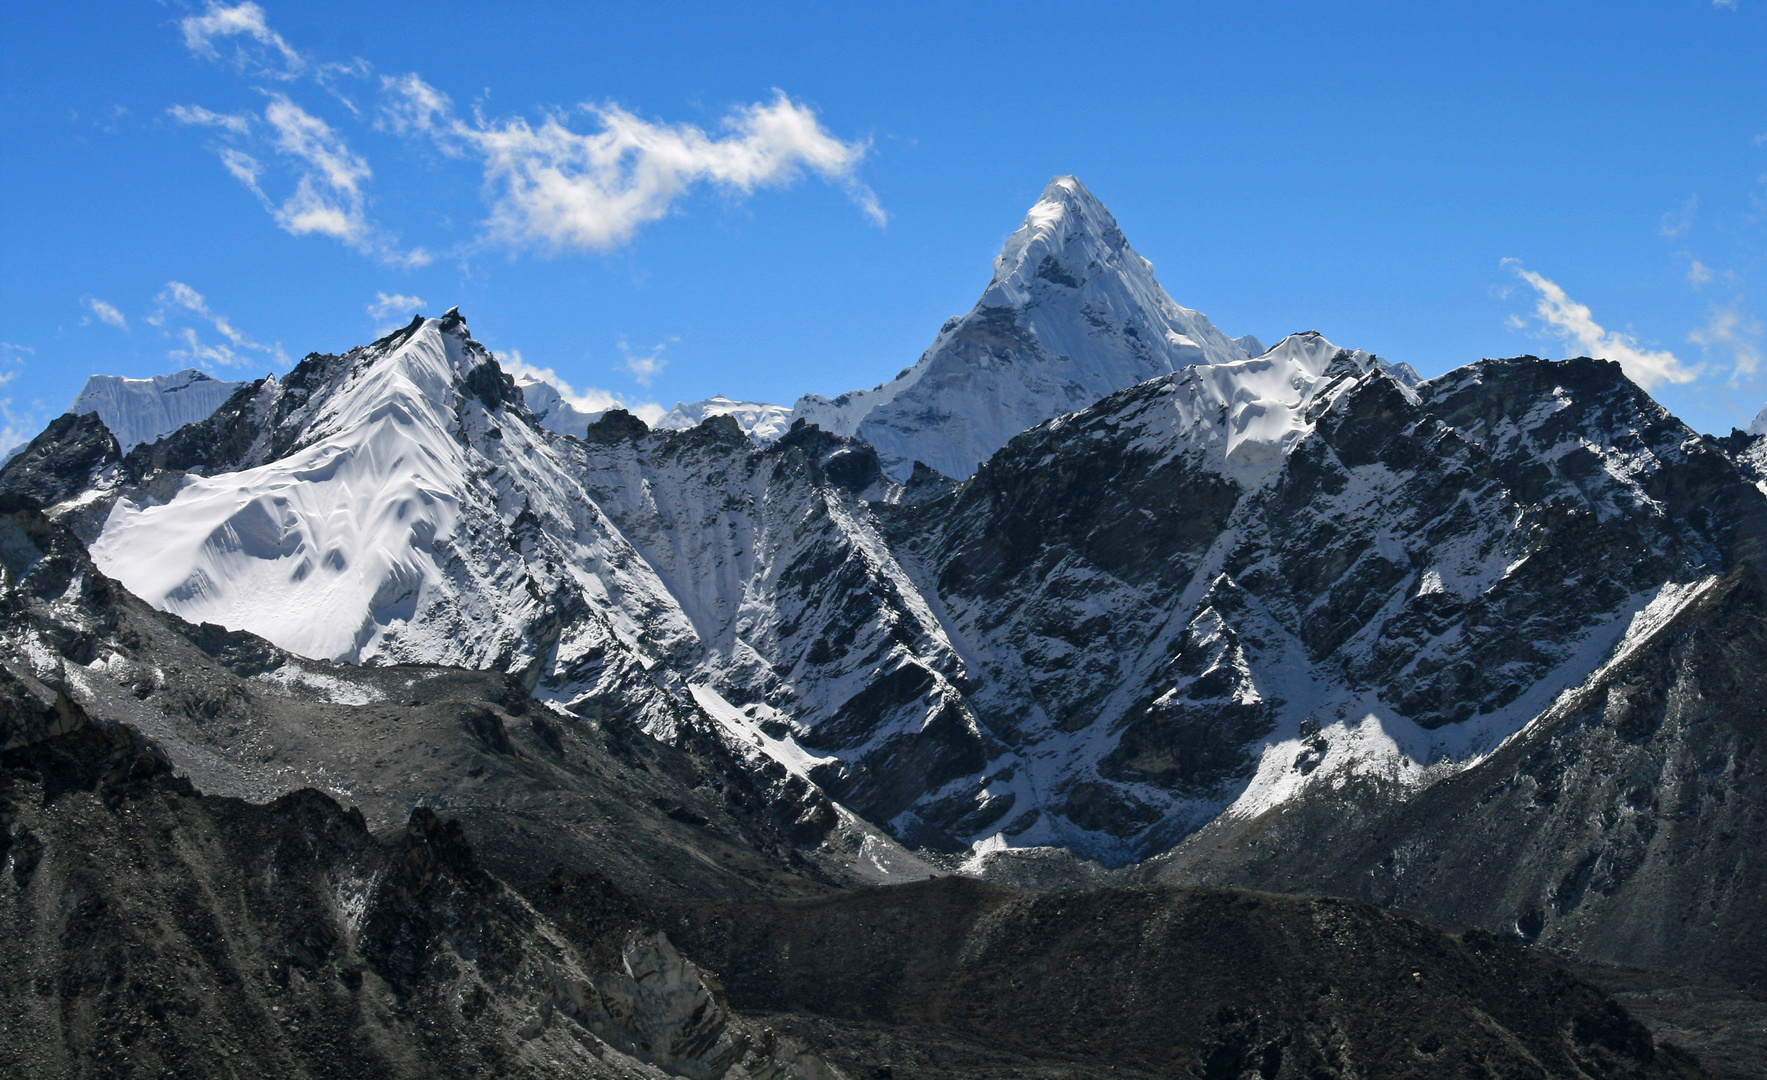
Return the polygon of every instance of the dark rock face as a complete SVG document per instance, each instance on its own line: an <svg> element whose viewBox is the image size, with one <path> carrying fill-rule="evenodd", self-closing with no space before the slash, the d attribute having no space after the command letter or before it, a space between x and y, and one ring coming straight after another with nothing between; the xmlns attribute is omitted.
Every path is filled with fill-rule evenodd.
<svg viewBox="0 0 1767 1080"><path fill-rule="evenodd" d="M296 792L262 806L201 795L125 732L110 735L88 726L0 754L0 807L13 879L0 885L0 906L10 931L0 946L0 992L9 1020L0 1030L0 1066L9 1075L233 1077L420 1076L641 1076L646 1062L683 1077L830 1077L826 1066L795 1044L727 1013L690 963L616 901L600 922L582 921L563 933L477 864L458 824L419 807L397 841L376 841L360 816L314 791Z"/></svg>
<svg viewBox="0 0 1767 1080"><path fill-rule="evenodd" d="M410 665L362 669L296 658L249 634L189 623L150 609L96 570L77 538L16 501L0 508L0 745L18 744L68 728L72 714L135 727L177 761L181 771L208 790L264 802L303 786L321 787L360 806L371 829L401 828L414 804L435 807L459 818L495 873L522 887L540 883L554 865L616 874L637 892L670 894L824 891L834 882L816 854L833 808L809 786L738 761L714 733L683 726L673 747L648 738L625 720L564 716L535 702L520 683L502 674Z"/></svg>
<svg viewBox="0 0 1767 1080"><path fill-rule="evenodd" d="M1767 789L1759 750L1767 724L1767 578L1746 562L1699 594L1684 610L1564 699L1485 761L1399 805L1346 818L1342 800L1305 800L1250 821L1215 823L1157 863L1163 878L1348 894L1457 923L1478 925L1592 960L1713 977L1759 991L1766 987L1767 923Z"/></svg>
<svg viewBox="0 0 1767 1080"><path fill-rule="evenodd" d="M1071 1076L1317 1077L1672 1076L1698 1073L1687 1056L1663 1048L1606 996L1497 936L1477 930L1453 936L1355 902L1209 890L1111 889L1041 894L956 878L804 903L684 906L668 921L686 947L722 972L733 1006L774 1016L776 1022L811 1035L838 1063L857 1033L882 1027L901 1034L910 1058L944 1034L1031 1065L1065 1064ZM974 1075L940 1069L936 1060L916 1063L912 1075Z"/></svg>
<svg viewBox="0 0 1767 1080"><path fill-rule="evenodd" d="M45 506L63 502L90 487L98 471L121 460L121 448L95 412L80 415L66 414L57 417L17 455L0 468L0 492L28 497Z"/></svg>

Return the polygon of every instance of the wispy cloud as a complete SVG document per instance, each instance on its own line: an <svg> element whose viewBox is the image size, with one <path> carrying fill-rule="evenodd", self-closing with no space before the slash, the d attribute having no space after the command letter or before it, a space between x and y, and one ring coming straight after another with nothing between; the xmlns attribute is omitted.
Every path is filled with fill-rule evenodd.
<svg viewBox="0 0 1767 1080"><path fill-rule="evenodd" d="M624 339L618 342L625 368L639 384L648 388L665 367L668 361L662 355L668 343L658 343L646 353L634 353Z"/></svg>
<svg viewBox="0 0 1767 1080"><path fill-rule="evenodd" d="M871 148L870 140L843 141L825 128L812 108L776 90L771 99L735 108L712 134L696 126L647 120L615 104L587 105L530 123L525 117L490 120L476 110L470 122L459 117L449 96L413 73L380 78L381 101L373 122L378 130L427 139L448 156L478 160L490 211L479 243L547 252L611 250L631 240L642 227L666 216L686 192L706 184L740 197L812 174L841 187L873 223L884 227L889 217L856 170ZM433 258L423 247L403 251L369 216L367 188L374 176L365 157L351 149L337 129L281 90L265 90L270 102L262 113L221 113L196 105L173 105L167 112L181 124L209 128L230 144L213 147L227 171L258 197L282 228L295 235L324 235L386 262L421 266ZM361 110L339 87L345 79L369 79L373 67L360 57L348 63L318 63L271 28L263 8L253 1L227 5L211 1L204 11L180 20L185 46L196 56L231 65L253 78L289 82L311 79L360 118ZM280 200L267 193L266 154L291 165L295 190ZM588 131L572 125L587 116Z"/></svg>
<svg viewBox="0 0 1767 1080"><path fill-rule="evenodd" d="M36 412L16 409L11 396L0 397L0 456L31 441L41 426ZM9 383L21 373L28 358L35 355L35 350L28 346L0 341L0 386Z"/></svg>
<svg viewBox="0 0 1767 1080"><path fill-rule="evenodd" d="M453 107L451 98L428 84L413 72L402 76L382 76L381 81L383 97L374 123L377 129L400 134L421 134L445 137L455 122L452 117ZM453 142L445 142L444 149L457 153L459 148Z"/></svg>
<svg viewBox="0 0 1767 1080"><path fill-rule="evenodd" d="M277 150L300 163L301 169L294 194L273 211L279 225L292 234L320 233L360 248L366 243L370 229L365 215L363 185L373 177L366 160L351 151L340 136L325 121L309 113L283 95L274 95L263 116L275 132L274 144Z"/></svg>
<svg viewBox="0 0 1767 1080"><path fill-rule="evenodd" d="M168 114L181 123L193 126L216 127L240 136L249 134L251 118L248 113L228 114L221 114L200 106L173 105L167 109Z"/></svg>
<svg viewBox="0 0 1767 1080"><path fill-rule="evenodd" d="M1698 207L1698 195L1692 195L1681 206L1664 214L1661 219L1659 231L1662 236L1669 238L1678 238L1685 235L1691 227Z"/></svg>
<svg viewBox="0 0 1767 1080"><path fill-rule="evenodd" d="M126 318L120 310L111 304L93 297L85 297L82 302L92 313L100 321L123 330L127 330L128 326Z"/></svg>
<svg viewBox="0 0 1767 1080"><path fill-rule="evenodd" d="M185 17L179 23L186 48L199 57L232 64L241 70L284 78L296 77L308 67L308 61L279 34L269 27L264 10L257 3L245 2L230 7L211 3L202 14Z"/></svg>
<svg viewBox="0 0 1767 1080"><path fill-rule="evenodd" d="M1714 276L1713 271L1696 258L1691 263L1687 275L1688 284L1697 289L1712 281Z"/></svg>
<svg viewBox="0 0 1767 1080"><path fill-rule="evenodd" d="M373 175L366 158L353 151L337 130L281 93L271 93L261 119L249 113L220 114L199 106L173 106L168 113L181 123L217 129L229 138L245 138L260 119L268 136L257 144L274 152L293 170L294 190L280 202L269 196L263 183L267 167L259 157L235 146L224 145L213 147L226 170L257 197L280 227L295 236L315 234L329 237L388 263L421 266L432 260L422 247L404 251L370 220L367 211L367 186Z"/></svg>
<svg viewBox="0 0 1767 1080"><path fill-rule="evenodd" d="M1616 361L1635 383L1648 390L1662 383L1687 383L1697 377L1698 369L1688 367L1669 351L1643 349L1632 335L1606 329L1594 321L1591 309L1570 299L1559 285L1539 274L1525 269L1516 259L1505 259L1502 263L1536 291L1537 298L1534 314L1548 332L1581 350L1586 355Z"/></svg>
<svg viewBox="0 0 1767 1080"><path fill-rule="evenodd" d="M1720 7L1732 10L1736 10L1738 6L1738 0L1712 0L1714 7Z"/></svg>
<svg viewBox="0 0 1767 1080"><path fill-rule="evenodd" d="M557 375L553 369L536 367L525 362L518 349L495 354L499 365L519 383L542 382L551 385L567 403L582 412L597 413L612 408L626 409L649 424L655 424L667 411L658 403L630 401L612 392L594 388L576 389Z"/></svg>
<svg viewBox="0 0 1767 1080"><path fill-rule="evenodd" d="M492 122L479 115L469 124L454 115L451 99L414 74L382 78L384 101L376 121L384 130L430 136L443 151L456 156L469 153L480 158L491 197L490 238L510 246L605 251L629 241L641 227L665 216L677 200L696 184L709 183L739 195L790 183L807 171L842 186L875 224L884 225L888 218L872 191L857 179L857 166L870 150L869 141L844 142L827 131L811 108L776 90L772 100L737 108L723 121L722 134L712 135L693 125L650 122L612 103L582 107L599 128L585 133L571 129L569 114L552 114L536 125L521 117Z"/></svg>
<svg viewBox="0 0 1767 1080"><path fill-rule="evenodd" d="M268 346L253 340L234 326L230 319L209 307L204 296L185 283L170 281L156 299L157 307L146 321L180 344L167 353L171 359L206 365L241 366L265 360L286 363L287 358L280 345ZM221 340L205 339L205 330L190 323L199 322L206 324L206 330L218 334Z"/></svg>
<svg viewBox="0 0 1767 1080"><path fill-rule="evenodd" d="M1713 307L1707 325L1689 334L1689 341L1725 355L1730 360L1733 370L1733 381L1755 374L1761 366L1763 329L1761 322L1745 313L1738 304L1726 307Z"/></svg>
<svg viewBox="0 0 1767 1080"><path fill-rule="evenodd" d="M395 313L415 313L425 306L424 301L419 297L400 294L391 294L377 291L376 300L368 305L366 309L371 318L378 320L384 319Z"/></svg>

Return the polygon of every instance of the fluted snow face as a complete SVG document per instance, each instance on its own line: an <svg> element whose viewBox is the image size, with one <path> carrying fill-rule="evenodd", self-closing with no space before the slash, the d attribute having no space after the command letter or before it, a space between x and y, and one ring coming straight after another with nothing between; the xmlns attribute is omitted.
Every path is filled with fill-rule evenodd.
<svg viewBox="0 0 1767 1080"><path fill-rule="evenodd" d="M218 380L197 369L186 370L141 380L105 375L92 375L67 411L76 415L95 411L126 453L138 444L151 443L185 425L202 421L212 414L246 382Z"/></svg>
<svg viewBox="0 0 1767 1080"><path fill-rule="evenodd" d="M811 394L798 402L795 415L839 434L857 434L876 446L889 476L906 480L916 459L950 476L964 478L1020 431L1062 414L1085 408L1113 392L1188 365L1226 363L1248 358L1241 345L1223 334L1203 315L1174 303L1154 277L1152 265L1129 246L1110 212L1074 176L1055 177L995 261L993 278L970 313L948 322L918 363L889 384L828 399Z"/></svg>

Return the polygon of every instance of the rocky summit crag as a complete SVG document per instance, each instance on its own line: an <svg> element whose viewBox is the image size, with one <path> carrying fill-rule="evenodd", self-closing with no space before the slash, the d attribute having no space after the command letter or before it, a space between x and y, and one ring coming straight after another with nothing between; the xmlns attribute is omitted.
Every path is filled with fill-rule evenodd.
<svg viewBox="0 0 1767 1080"><path fill-rule="evenodd" d="M307 787L361 814L345 849L373 874L396 874L389 847L442 836L513 921L552 918L564 965L599 987L633 941L672 942L725 975L747 1047L805 1046L804 1069L882 1068L896 1054L922 1075L1094 1075L1061 1045L1114 1046L1098 1062L1151 1075L1490 1075L1666 1075L1696 1068L1581 997L1543 1029L1480 995L1557 995L1493 937L1588 962L1715 978L1740 995L1767 989L1753 937L1767 809L1755 778L1767 435L1694 433L1603 359L1486 358L1432 379L1309 330L1265 348L1171 302L1096 198L1058 177L1002 252L984 298L892 384L794 410L718 399L682 407L656 430L623 410L578 415L544 384L511 379L453 310L341 355L308 355L286 376L240 385L206 417L130 447L99 411L68 413L0 468L8 653L20 747L124 739L202 796L273 808ZM1298 935L1308 964L1262 960L1244 975L1357 987L1345 1001L1226 989L1156 1046L1095 1032L1024 1042L1056 1006L1010 1000L1040 964L993 928L1061 902L924 881L953 873L1081 891L1071 903L1137 939L1244 895L1195 887L1338 894L1442 921L1451 934L1351 907L1247 906L1233 925L1250 935ZM876 885L879 905L941 907L975 934L952 958L918 956L911 927L866 958L827 958L859 982L805 999L765 982L804 950L787 929ZM1392 957L1446 994L1417 1008L1490 1019L1484 1036L1370 1026L1371 970L1330 956L1340 915ZM532 969L477 983L509 1006L483 1038L515 1062L531 1002ZM559 890L636 913L592 941L557 923ZM570 1038L660 1069L590 1009L571 1007ZM973 1014L903 1011L906 997L946 984L980 996ZM1159 969L1138 1009L1177 1008L1179 974ZM754 936L695 936L740 909ZM435 1001L470 993L456 973L430 973ZM702 1071L773 1068L735 1049ZM339 972L371 962L357 945L337 946Z"/></svg>

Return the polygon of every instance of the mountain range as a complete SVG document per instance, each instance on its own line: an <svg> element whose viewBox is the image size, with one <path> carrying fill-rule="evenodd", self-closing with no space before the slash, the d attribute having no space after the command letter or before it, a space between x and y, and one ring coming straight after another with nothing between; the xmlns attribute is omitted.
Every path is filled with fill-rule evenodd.
<svg viewBox="0 0 1767 1080"><path fill-rule="evenodd" d="M720 1064L640 1050L638 1013L565 1010L599 1046L680 1075L857 1075L898 1054L955 1077L1052 1052L1005 1030L1050 1029L1044 990L1012 992L1042 960L1013 951L1041 935L1105 963L1092 921L1160 955L1193 939L1149 927L1219 923L1259 943L1339 923L1407 972L1431 1009L1476 1011L1507 1034L1482 1049L1404 1021L1405 1070L1443 1076L1501 1044L1546 1075L1663 1075L1697 1069L1624 1021L1562 1020L1569 1044L1492 1004L1537 975L1521 950L1722 982L1742 994L1767 992L1758 948L1767 807L1760 784L1767 434L1697 434L1602 359L1484 358L1434 378L1306 331L1267 348L1171 301L1102 205L1073 177L1057 177L1006 243L980 300L894 381L790 409L720 398L678 407L653 427L622 409L588 413L533 377L511 378L453 309L340 355L309 354L285 377L230 385L190 372L146 384L96 377L73 408L0 468L0 491L12 500L10 670L24 705L62 718L14 741L22 754L71 754L74 787L105 803L117 754L140 757L142 800L244 799L270 816L317 814L340 846L304 872L391 880L440 858L487 925L591 983L615 961L761 973L719 1001ZM1163 1043L1119 1036L1103 1019L1057 1040L1150 1075L1408 1075L1346 1060L1398 1061L1356 1013L1238 986L1223 967L1214 1018ZM439 1003L468 992L455 976L398 976L357 922L325 956ZM557 921L590 878L642 913L588 938ZM1315 941L1306 978L1344 986L1373 976ZM536 1005L503 976L477 982L515 1028ZM1244 889L1349 897L1327 910L1274 901L1263 916ZM955 967L926 941L955 927L980 966ZM1085 991L1093 1007L1137 1022L1103 981ZM1379 907L1476 930L1441 936ZM860 927L877 938L877 971L852 942ZM909 1005L935 985L956 1005Z"/></svg>

